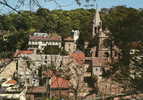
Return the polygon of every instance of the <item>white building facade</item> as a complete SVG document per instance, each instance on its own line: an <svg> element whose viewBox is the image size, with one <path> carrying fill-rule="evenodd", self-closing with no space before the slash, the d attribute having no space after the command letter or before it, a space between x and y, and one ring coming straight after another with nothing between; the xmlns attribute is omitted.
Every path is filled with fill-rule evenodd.
<svg viewBox="0 0 143 100"><path fill-rule="evenodd" d="M60 48L62 45L62 40L61 36L59 36L55 34L40 33L33 33L33 34L29 36L29 40L28 45L29 45L29 49L35 49L44 50L44 49L47 45L52 46L58 46Z"/></svg>

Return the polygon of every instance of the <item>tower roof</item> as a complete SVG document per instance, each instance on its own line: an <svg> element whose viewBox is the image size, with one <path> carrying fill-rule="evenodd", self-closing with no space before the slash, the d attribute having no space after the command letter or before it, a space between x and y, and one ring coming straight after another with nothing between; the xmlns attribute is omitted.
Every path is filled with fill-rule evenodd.
<svg viewBox="0 0 143 100"><path fill-rule="evenodd" d="M96 11L93 22L95 26L95 27L100 26L102 22L101 19L100 14L98 9L96 7Z"/></svg>
<svg viewBox="0 0 143 100"><path fill-rule="evenodd" d="M94 39L95 35L97 35L97 33L100 33L98 32L102 30L102 22L98 8L96 8L96 12L93 20L93 31L92 34ZM96 7L97 7L97 6L96 5Z"/></svg>

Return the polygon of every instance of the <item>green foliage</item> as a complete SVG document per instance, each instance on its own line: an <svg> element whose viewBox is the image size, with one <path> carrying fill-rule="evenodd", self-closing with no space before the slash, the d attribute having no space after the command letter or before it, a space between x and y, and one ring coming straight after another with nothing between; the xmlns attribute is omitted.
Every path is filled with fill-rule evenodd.
<svg viewBox="0 0 143 100"><path fill-rule="evenodd" d="M80 32L80 37L78 41L78 48L82 50L83 50L84 44L85 41L89 41L90 45L96 43L93 43L92 38L92 23L93 17L95 13L95 9L87 9L89 10L83 9L78 9L69 11L59 10L51 10L51 11L45 8L40 8L35 12L25 11L21 11L20 14L13 13L5 15L1 15L0 18L0 29L3 30L7 31L8 41L6 41L0 40L0 44L4 47L0 49L0 51L9 51L13 52L17 49L26 49L27 47L26 43L28 42L28 35L27 33L35 32L36 31L40 32L55 33L59 34L63 37L66 37L72 35L70 34L72 29L79 30ZM128 8L121 6L110 9L103 9L102 12L103 25L107 27L111 31L112 35L109 36L114 40L116 45L123 51L124 55L129 57L128 53L131 47L128 44L134 41L138 41L142 40L143 35L142 33L143 17L142 19L143 13L142 9L141 11L132 8ZM128 49L123 49L125 48L130 48ZM130 36L130 38L127 37Z"/></svg>
<svg viewBox="0 0 143 100"><path fill-rule="evenodd" d="M44 54L52 54L50 55L54 54L67 55L67 52L66 51L62 49L57 46L51 46L47 45L44 50Z"/></svg>
<svg viewBox="0 0 143 100"><path fill-rule="evenodd" d="M120 49L121 53L121 58L119 61L112 65L113 66L112 70L108 73L105 74L110 76L109 77L114 76L111 78L116 78L114 79L123 85L123 88L134 89L132 90L138 91L143 90L142 88L139 88L141 83L142 85L143 83L143 76L142 78L143 72L143 67L139 67L142 66L143 61L141 58L143 55L142 48L139 48L139 46L134 47L132 44L134 43L137 45L142 43L143 41L143 24L142 11L136 10L138 9L123 7L125 6L119 6L109 10L108 13L104 15L104 22L103 24L110 30L111 34L109 34L110 40L115 42L113 43ZM134 50L132 49L142 52L138 55L134 55L130 54L131 50ZM136 58L137 61L134 60L134 58ZM141 60L137 60L139 57L140 59ZM133 73L134 71L134 75Z"/></svg>
<svg viewBox="0 0 143 100"><path fill-rule="evenodd" d="M104 18L104 23L108 28L112 34L110 34L110 40L111 38L114 42L116 46L117 45L122 51L123 61L127 64L129 64L130 55L129 53L132 48L132 46L130 44L134 42L143 41L143 32L142 34L143 28L143 19L141 14L140 11L137 10L132 8L127 8L123 6L120 6L113 8L109 11L109 15L108 13Z"/></svg>
<svg viewBox="0 0 143 100"><path fill-rule="evenodd" d="M11 52L1 52L0 54L0 58L10 58L12 54Z"/></svg>
<svg viewBox="0 0 143 100"><path fill-rule="evenodd" d="M16 33L18 32L14 33L10 35L8 35L6 40L0 39L0 44L2 48L0 48L0 57L2 58L5 57L3 58L7 57L11 57L14 52L17 50L15 49L21 49L19 50L27 49L28 45L28 34L24 32L22 32Z"/></svg>
<svg viewBox="0 0 143 100"><path fill-rule="evenodd" d="M20 14L15 13L11 13L6 15L1 15L0 18L0 30L4 30L7 31L6 37L7 35L8 39L7 41L0 41L0 44L5 48L1 48L0 51L8 51L13 52L17 49L26 49L27 47L26 43L28 43L28 34L26 33L31 33L36 31L41 32L53 33L57 33L63 37L67 37L72 35L71 32L73 29L78 30L80 30L80 35L81 35L79 40L80 46L82 49L81 45L83 45L84 41L89 41L91 37L92 25L92 21L94 13L95 12L94 9L87 10L83 9L78 9L69 11L59 10L53 10L51 11L45 8L41 8L36 11L38 12L22 11L20 13ZM62 51L63 54L66 51Z"/></svg>
<svg viewBox="0 0 143 100"><path fill-rule="evenodd" d="M47 54L59 54L60 52L60 48L57 46L51 46L47 45L44 50L44 53Z"/></svg>

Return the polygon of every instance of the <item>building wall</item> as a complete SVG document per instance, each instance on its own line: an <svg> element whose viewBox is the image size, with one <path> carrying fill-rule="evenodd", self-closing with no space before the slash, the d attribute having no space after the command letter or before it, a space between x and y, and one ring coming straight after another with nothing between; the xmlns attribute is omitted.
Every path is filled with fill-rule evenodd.
<svg viewBox="0 0 143 100"><path fill-rule="evenodd" d="M75 42L74 41L72 42L65 42L65 51L66 51L70 53L74 52L75 50L76 52L76 46L77 46Z"/></svg>
<svg viewBox="0 0 143 100"><path fill-rule="evenodd" d="M18 77L19 81L23 84L21 85L25 85L25 80L27 84L27 86L39 86L38 73L38 71L36 67L32 67L33 65L34 64L30 64L29 68L26 62L28 61L21 59L19 59L18 62L18 71L17 69Z"/></svg>
<svg viewBox="0 0 143 100"><path fill-rule="evenodd" d="M62 40L62 37L56 34L39 33L33 33L33 34L29 36L29 40L28 45L29 45L29 49L35 49L44 50L44 49L47 45L52 46L58 46L60 49L63 45L61 44L64 43L64 47L65 51L68 51L66 52L71 53L76 50L76 41L79 37L79 33L80 32L76 31L74 33L74 38L72 37L64 38L64 40Z"/></svg>
<svg viewBox="0 0 143 100"><path fill-rule="evenodd" d="M52 65L53 64L58 67L62 64L66 64L72 59L68 56L64 56L56 55L42 55L43 63L45 65Z"/></svg>
<svg viewBox="0 0 143 100"><path fill-rule="evenodd" d="M5 68L1 70L2 72L0 74L0 78L4 78L8 79L13 77L13 75L16 70L16 63L17 62L13 61L11 63L4 67Z"/></svg>
<svg viewBox="0 0 143 100"><path fill-rule="evenodd" d="M47 41L49 40L45 41L41 40L35 41L33 40L29 40L28 44L30 49L35 48L43 50L47 45L52 46L58 46L60 49L61 45L61 41Z"/></svg>

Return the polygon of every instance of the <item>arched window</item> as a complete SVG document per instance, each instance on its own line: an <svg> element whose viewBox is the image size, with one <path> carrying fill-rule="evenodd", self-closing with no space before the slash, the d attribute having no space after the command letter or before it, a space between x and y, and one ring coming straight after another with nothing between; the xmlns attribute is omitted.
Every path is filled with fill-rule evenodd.
<svg viewBox="0 0 143 100"><path fill-rule="evenodd" d="M116 57L118 56L118 52L116 50L114 53L115 58Z"/></svg>

